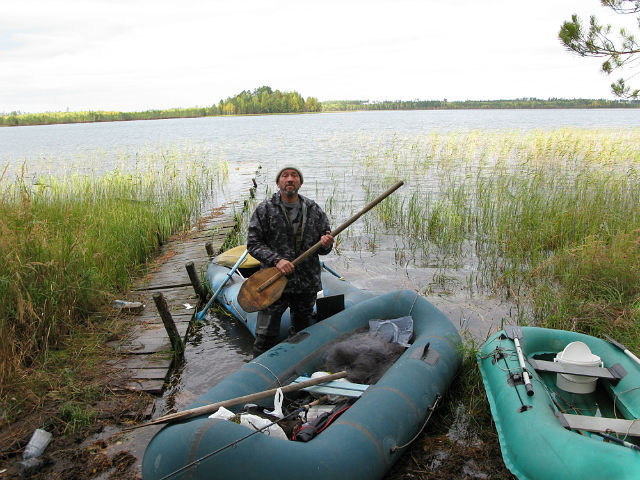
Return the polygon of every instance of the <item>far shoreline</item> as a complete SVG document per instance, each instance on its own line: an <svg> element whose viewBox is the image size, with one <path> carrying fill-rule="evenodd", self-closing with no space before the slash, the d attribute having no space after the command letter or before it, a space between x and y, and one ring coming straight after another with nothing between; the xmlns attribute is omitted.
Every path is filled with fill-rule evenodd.
<svg viewBox="0 0 640 480"><path fill-rule="evenodd" d="M451 102L452 106L443 106L424 108L364 108L360 105L356 108L330 109L312 112L284 112L198 115L176 115L166 116L160 115L143 118L116 118L120 115L124 116L142 114L148 112L106 112L102 111L74 112L53 112L13 115L15 117L28 116L51 116L63 114L111 115L115 118L102 118L82 120L69 119L69 121L44 121L28 123L9 124L0 122L0 127L18 127L99 123L165 120L186 119L220 117L243 117L285 115L297 115L339 113L379 112L402 111L455 111L468 110L473 111L494 110L610 110L640 109L640 102L624 103L613 101L605 101L609 103L593 106L587 106L580 104L573 105L499 106L464 106ZM12 115L3 115L0 119L6 119Z"/></svg>

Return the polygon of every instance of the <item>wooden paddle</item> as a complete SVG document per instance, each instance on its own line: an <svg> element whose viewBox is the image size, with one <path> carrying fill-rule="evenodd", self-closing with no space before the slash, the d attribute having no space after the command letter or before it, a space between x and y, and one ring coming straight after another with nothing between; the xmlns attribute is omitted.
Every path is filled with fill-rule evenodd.
<svg viewBox="0 0 640 480"><path fill-rule="evenodd" d="M270 397L276 394L278 388L271 389L202 406L163 416L143 424L131 427L125 431L128 431L152 425L164 423L174 423L198 416L214 413L221 407L227 407L254 402L261 399ZM280 387L283 393L288 393L294 391L300 390L306 387L327 383L332 381L347 377L347 371L341 371L336 373L314 378L297 383L293 383Z"/></svg>
<svg viewBox="0 0 640 480"><path fill-rule="evenodd" d="M238 302L243 309L247 312L253 312L263 310L278 300L281 296L288 280L276 267L270 267L257 272L244 282L237 296ZM404 184L402 180L394 185L333 231L330 234L335 237L396 190ZM322 245L319 240L316 244L303 253L292 262L295 266L305 260L316 252Z"/></svg>

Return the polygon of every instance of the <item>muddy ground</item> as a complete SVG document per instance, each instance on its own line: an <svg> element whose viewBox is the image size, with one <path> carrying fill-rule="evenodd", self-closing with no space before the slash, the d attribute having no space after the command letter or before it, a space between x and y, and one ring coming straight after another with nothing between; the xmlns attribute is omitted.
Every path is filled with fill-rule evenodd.
<svg viewBox="0 0 640 480"><path fill-rule="evenodd" d="M71 433L65 419L60 419L60 402L45 402L39 409L0 429L0 479L32 478L37 479L92 479L106 473L108 479L135 479L140 477L132 467L137 459L125 450L112 455L106 453L110 443L114 444L119 441L117 436L104 440L90 441L112 425L121 428L143 420L153 402L153 398L143 394L127 392L113 394L91 406L96 413L91 425ZM22 453L34 430L43 427L53 434L53 438L42 457L42 462L34 468L24 468L18 462L22 460Z"/></svg>
<svg viewBox="0 0 640 480"><path fill-rule="evenodd" d="M74 433L64 432L69 425L57 418L60 405L56 402L44 403L38 410L9 425L4 425L0 431L0 480L26 478L39 480L116 479L131 480L140 478L139 461L134 453L119 446L122 442L120 430L142 422L150 416L155 399L149 395L130 392L113 392L92 406L97 413L91 425ZM417 479L515 479L506 469L501 457L497 434L489 428L482 428L479 434L475 428L470 428L471 420L463 403L459 403L452 415L452 408L438 408L423 433L387 474L386 480ZM43 456L44 464L35 471L25 470L17 463L33 431L44 426L53 434L53 440ZM459 388L454 382L452 390Z"/></svg>

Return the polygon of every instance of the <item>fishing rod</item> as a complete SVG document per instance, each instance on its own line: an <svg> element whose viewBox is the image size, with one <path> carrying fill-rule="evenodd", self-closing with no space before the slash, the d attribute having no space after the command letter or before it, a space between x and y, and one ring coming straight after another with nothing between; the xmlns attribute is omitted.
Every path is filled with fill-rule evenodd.
<svg viewBox="0 0 640 480"><path fill-rule="evenodd" d="M602 438L604 442L609 442L614 443L618 445L626 447L636 451L640 451L640 447L632 443L625 440L604 432L592 431L591 434L594 434ZM558 410L560 414L566 414L565 410L555 398L551 395L549 395L550 398L555 405ZM587 436L583 431L578 429L577 432L582 435Z"/></svg>
<svg viewBox="0 0 640 480"><path fill-rule="evenodd" d="M239 443L256 434L261 432L282 421L300 413L303 411L308 411L311 407L319 404L327 400L328 396L326 395L314 401L304 405L290 413L282 418L272 422L240 438L221 447L216 450L205 455L184 466L179 469L164 476L159 480L166 480L175 476L176 475L196 466L203 461L225 450L230 447L235 446Z"/></svg>
<svg viewBox="0 0 640 480"><path fill-rule="evenodd" d="M640 451L640 447L632 443L622 439L616 437L612 435L600 432L592 432L601 437L605 440L619 445L624 446L633 450Z"/></svg>
<svg viewBox="0 0 640 480"><path fill-rule="evenodd" d="M506 326L504 330L508 338L512 339L514 343L525 387L528 396L534 395L532 384L530 378L525 362L520 342L520 338L522 338L522 330L520 327L512 326Z"/></svg>
<svg viewBox="0 0 640 480"><path fill-rule="evenodd" d="M519 411L521 413L526 411L533 406L525 404L523 400L517 387L517 382L522 378L519 373L514 373L511 369L505 355L505 350L501 347L496 346L496 349L492 353L495 359L495 364L499 367L498 363L501 358L506 366L506 371L508 372L508 376L513 382L513 387L516 393L521 404Z"/></svg>

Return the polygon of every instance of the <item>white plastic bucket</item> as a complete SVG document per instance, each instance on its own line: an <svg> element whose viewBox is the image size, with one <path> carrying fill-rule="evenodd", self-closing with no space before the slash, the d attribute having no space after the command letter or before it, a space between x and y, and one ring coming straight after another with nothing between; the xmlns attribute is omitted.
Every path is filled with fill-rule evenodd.
<svg viewBox="0 0 640 480"><path fill-rule="evenodd" d="M553 361L563 364L598 367L602 367L603 363L600 357L592 353L589 348L585 343L579 341L575 341L568 344L563 351L558 353ZM597 377L557 373L557 386L564 391L572 393L583 394L591 393L596 390Z"/></svg>

